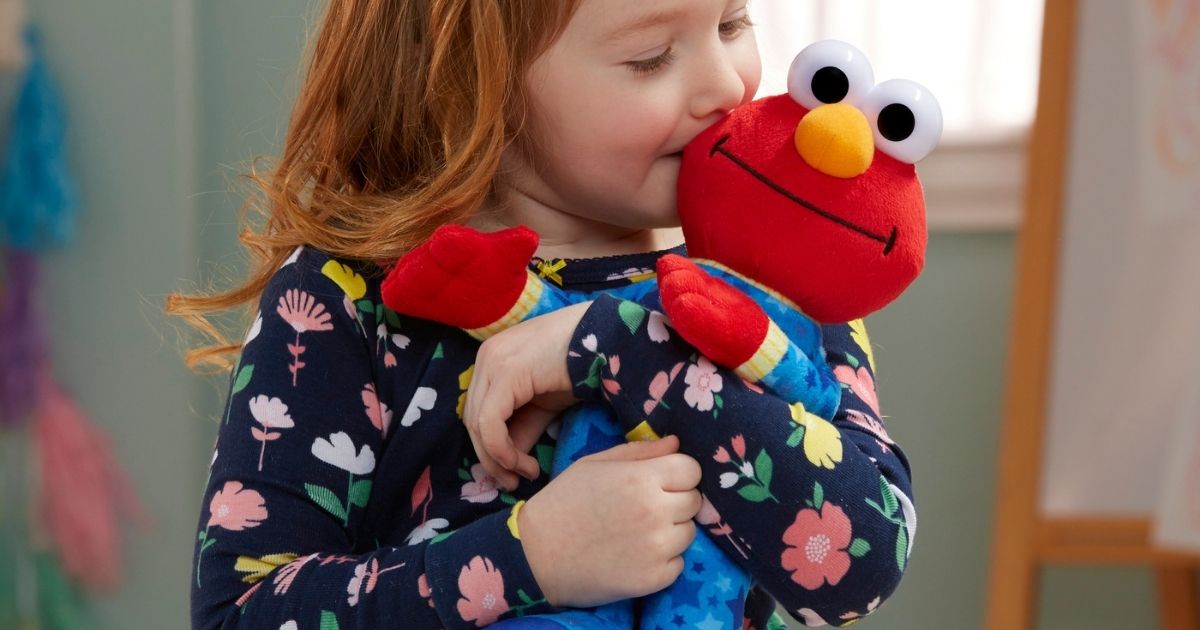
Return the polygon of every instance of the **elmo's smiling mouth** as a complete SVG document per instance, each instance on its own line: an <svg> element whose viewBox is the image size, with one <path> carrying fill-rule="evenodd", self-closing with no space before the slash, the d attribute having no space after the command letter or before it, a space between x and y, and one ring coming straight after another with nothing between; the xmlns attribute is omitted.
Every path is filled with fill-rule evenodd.
<svg viewBox="0 0 1200 630"><path fill-rule="evenodd" d="M883 244L883 255L887 256L894 247L897 239L897 229L893 226L889 235L886 237L859 226L820 208L796 195L758 171L724 146L731 137L730 133L719 138L710 151L709 155L710 159L718 153L724 156L737 166L781 195L804 208L822 217L873 240Z"/></svg>

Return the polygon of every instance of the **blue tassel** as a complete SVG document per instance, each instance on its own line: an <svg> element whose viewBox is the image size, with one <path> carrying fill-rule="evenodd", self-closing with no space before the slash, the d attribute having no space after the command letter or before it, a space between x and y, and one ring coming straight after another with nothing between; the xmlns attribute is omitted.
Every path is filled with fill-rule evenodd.
<svg viewBox="0 0 1200 630"><path fill-rule="evenodd" d="M28 26L23 34L29 53L29 60L13 112L9 140L0 177L0 230L7 245L24 249L39 249L66 243L72 236L77 196L68 174L64 143L64 115L57 89L49 75L41 50L39 37L32 26Z"/></svg>

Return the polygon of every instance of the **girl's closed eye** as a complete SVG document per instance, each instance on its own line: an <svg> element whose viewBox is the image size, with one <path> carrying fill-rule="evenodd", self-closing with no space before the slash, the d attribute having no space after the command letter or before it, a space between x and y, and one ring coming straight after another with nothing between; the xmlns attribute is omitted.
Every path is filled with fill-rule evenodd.
<svg viewBox="0 0 1200 630"><path fill-rule="evenodd" d="M653 57L626 62L627 66L637 75L646 75L651 74L668 65L676 59L676 54L673 47L668 46L664 51ZM753 26L748 14L744 14L734 19L721 22L718 26L718 32L723 39L730 40L737 38L742 32Z"/></svg>

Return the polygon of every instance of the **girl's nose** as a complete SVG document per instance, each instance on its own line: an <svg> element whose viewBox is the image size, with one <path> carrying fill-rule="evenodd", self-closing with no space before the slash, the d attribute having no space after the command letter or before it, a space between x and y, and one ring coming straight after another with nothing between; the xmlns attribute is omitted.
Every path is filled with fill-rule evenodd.
<svg viewBox="0 0 1200 630"><path fill-rule="evenodd" d="M795 134L795 146L802 157L810 166L830 176L848 179L862 174L870 167L874 156L874 141L872 131L865 115L856 107L843 103L821 105L806 114L797 126Z"/></svg>
<svg viewBox="0 0 1200 630"><path fill-rule="evenodd" d="M732 61L722 54L714 59L713 63L705 65L702 80L704 89L695 95L692 101L692 115L698 119L705 119L715 116L722 116L749 99L748 87Z"/></svg>

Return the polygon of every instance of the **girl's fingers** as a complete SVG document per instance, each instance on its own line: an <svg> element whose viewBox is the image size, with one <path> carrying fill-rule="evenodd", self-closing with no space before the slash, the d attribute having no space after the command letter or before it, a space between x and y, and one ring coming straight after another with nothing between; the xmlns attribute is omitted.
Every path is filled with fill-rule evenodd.
<svg viewBox="0 0 1200 630"><path fill-rule="evenodd" d="M500 466L510 471L517 471L518 452L509 435L507 421L514 411L513 395L505 384L501 383L483 393L478 409L477 426L482 447Z"/></svg>
<svg viewBox="0 0 1200 630"><path fill-rule="evenodd" d="M495 459L486 447L482 439L476 410L479 406L478 400L487 394L490 383L485 379L474 379L467 390L467 397L464 407L463 420L476 453L485 472L496 480L505 489L510 490L515 488L519 482L516 474L506 468Z"/></svg>
<svg viewBox="0 0 1200 630"><path fill-rule="evenodd" d="M557 414L556 411L542 407L531 402L523 406L514 413L513 417L509 422L509 434L519 456L518 469L527 478L531 480L537 477L540 471L540 467L536 458L528 454Z"/></svg>

